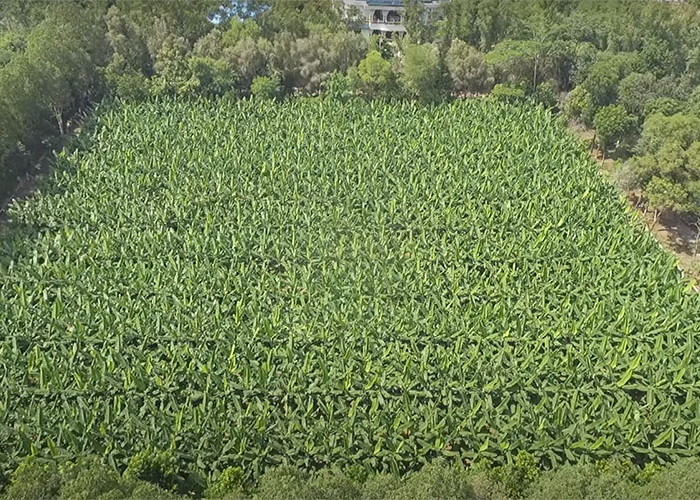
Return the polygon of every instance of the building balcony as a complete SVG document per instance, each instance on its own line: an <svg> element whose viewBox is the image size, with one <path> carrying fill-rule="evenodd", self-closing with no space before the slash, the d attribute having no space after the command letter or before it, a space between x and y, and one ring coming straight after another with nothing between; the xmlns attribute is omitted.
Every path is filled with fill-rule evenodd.
<svg viewBox="0 0 700 500"><path fill-rule="evenodd" d="M399 23L375 22L369 22L366 27L371 30L387 31L402 32L406 31L405 27Z"/></svg>

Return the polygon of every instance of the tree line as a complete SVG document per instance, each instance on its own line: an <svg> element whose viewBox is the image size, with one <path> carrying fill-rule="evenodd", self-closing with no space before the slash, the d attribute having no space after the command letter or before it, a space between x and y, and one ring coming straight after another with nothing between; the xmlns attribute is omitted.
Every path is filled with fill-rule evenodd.
<svg viewBox="0 0 700 500"><path fill-rule="evenodd" d="M366 38L354 31L359 19L335 0L237 0L223 5L221 0L6 0L0 8L0 153L0 186L10 187L19 170L74 126L75 117L106 97L127 100L146 99L166 95L183 97L264 98L279 99L300 94L393 99L411 98L429 101L490 93L499 99L530 99L596 131L596 140L602 151L631 159L616 169L616 181L627 190L640 190L643 201L655 210L696 216L700 211L700 17L698 0L685 3L625 0L453 0L443 6L436 21L425 24L424 5L418 0L407 0L405 22L410 35L400 39Z"/></svg>

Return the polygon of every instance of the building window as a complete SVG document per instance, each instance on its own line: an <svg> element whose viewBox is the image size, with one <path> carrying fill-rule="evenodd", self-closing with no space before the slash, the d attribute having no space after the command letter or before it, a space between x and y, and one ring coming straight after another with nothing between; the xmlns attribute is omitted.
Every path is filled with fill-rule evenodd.
<svg viewBox="0 0 700 500"><path fill-rule="evenodd" d="M373 16L373 22L384 22L383 12L380 10L375 10Z"/></svg>
<svg viewBox="0 0 700 500"><path fill-rule="evenodd" d="M387 14L387 21L388 23L397 24L401 23L401 15L396 11L389 11Z"/></svg>

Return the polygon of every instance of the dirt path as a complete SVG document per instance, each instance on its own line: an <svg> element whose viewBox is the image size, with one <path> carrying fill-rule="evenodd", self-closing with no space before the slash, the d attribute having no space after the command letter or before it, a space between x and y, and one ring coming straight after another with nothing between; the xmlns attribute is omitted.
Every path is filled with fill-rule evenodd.
<svg viewBox="0 0 700 500"><path fill-rule="evenodd" d="M688 276L693 278L696 282L700 281L700 257L698 253L697 230L694 225L677 216L663 216L654 221L654 214L636 205L640 193L628 192L625 194L631 208L635 210L639 216L646 224L648 230L655 236L662 246L677 257L681 270ZM601 151L591 146L591 156L597 161L606 177L611 177L615 167L615 160L608 158L604 159ZM594 131L575 125L570 125L569 130L579 137L586 145L591 145L594 139Z"/></svg>

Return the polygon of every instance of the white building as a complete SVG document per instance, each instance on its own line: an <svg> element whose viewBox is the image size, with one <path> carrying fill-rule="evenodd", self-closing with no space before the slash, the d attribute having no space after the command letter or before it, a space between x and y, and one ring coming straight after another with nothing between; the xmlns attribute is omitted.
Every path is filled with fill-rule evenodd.
<svg viewBox="0 0 700 500"><path fill-rule="evenodd" d="M360 31L367 36L374 34L388 37L406 34L404 23L405 8L403 0L343 0L346 16L355 17L359 16L358 23ZM450 0L421 0L426 9L426 22L434 19L441 4L445 3Z"/></svg>

